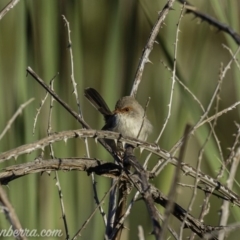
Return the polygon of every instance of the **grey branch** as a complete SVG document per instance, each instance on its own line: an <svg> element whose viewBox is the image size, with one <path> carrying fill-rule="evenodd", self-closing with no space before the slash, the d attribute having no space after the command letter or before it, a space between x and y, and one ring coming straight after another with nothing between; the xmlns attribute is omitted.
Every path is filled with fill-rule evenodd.
<svg viewBox="0 0 240 240"><path fill-rule="evenodd" d="M19 155L30 153L38 149L43 149L51 143L62 141L66 141L70 138L95 138L95 140L106 139L110 139L118 141L124 144L128 144L141 149L144 149L168 161L171 165L178 166L178 158L173 157L170 153L165 150L161 149L157 144L144 142L140 140L132 138L126 138L122 137L119 133L107 131L81 129L79 130L72 130L60 132L47 137L33 143L27 144L8 151L0 154L0 163L13 158L17 159ZM220 193L224 195L225 199L236 205L240 207L240 197L228 188L220 183L219 181L206 174L200 171L198 173L197 170L191 166L185 163L181 163L180 167L182 172L186 175L196 178L197 177L201 182L214 189Z"/></svg>
<svg viewBox="0 0 240 240"><path fill-rule="evenodd" d="M105 163L99 160L91 158L66 158L64 159L53 159L45 160L37 159L34 161L9 167L7 167L0 175L0 181L3 183L7 183L12 180L31 173L44 172L48 172L57 170L72 171L72 170L85 171L89 174L93 172L99 175L112 178L120 177L124 181L129 181L142 193L144 193L143 185L139 179L139 174L137 173L133 174L129 172L129 174L123 171L120 166L113 163ZM199 236L202 237L206 234L211 234L212 232L219 231L224 229L224 227L215 227L203 224L202 222L195 218L190 214L185 211L179 204L174 203L172 214L181 221L185 220L185 227L189 228ZM148 184L148 192L155 203L157 203L164 207L168 206L168 199L155 187L151 184ZM210 238L215 240L218 238L214 237Z"/></svg>

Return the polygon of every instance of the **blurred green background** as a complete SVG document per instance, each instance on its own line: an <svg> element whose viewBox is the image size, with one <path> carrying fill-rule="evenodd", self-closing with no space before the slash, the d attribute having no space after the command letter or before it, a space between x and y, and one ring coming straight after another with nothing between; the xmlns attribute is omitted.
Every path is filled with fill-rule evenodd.
<svg viewBox="0 0 240 240"><path fill-rule="evenodd" d="M134 1L124 0L118 1L68 0L21 0L0 22L0 133L20 105L34 96L35 101L24 110L1 141L0 148L1 152L41 139L47 135L47 122L49 111L49 101L47 101L38 119L34 136L32 133L34 117L45 92L30 76L26 76L26 69L29 65L47 84L56 73L55 90L76 112L77 107L71 83L71 73L67 31L62 15L63 13L70 23L75 77L85 120L94 128L99 129L104 125L102 117L84 98L83 91L85 87L95 87L103 96L112 109L117 99L130 93L140 56L159 13L166 1ZM177 58L177 75L199 99L206 109L218 82L221 62L225 66L231 58L229 52L221 46L226 45L234 51L238 48L236 44L228 35L188 14L184 16L181 22ZM167 115L171 84L171 74L161 63L161 59L170 67L173 63L173 56L177 22L180 15L181 5L176 1L173 10L169 13L157 39L160 44L155 44L150 57L152 64L147 64L138 93L137 98L143 106L146 102L148 97L152 96L148 110L148 116L154 126L153 134L149 138L150 143L155 141ZM5 189L24 228L41 230L46 229L64 229L54 173L50 175L44 174L29 175L11 182ZM95 208L91 179L84 172L60 172L59 175L62 188L70 236L73 236ZM162 148L169 150L182 135L187 123L195 124L202 114L198 105L188 93L176 83L170 120L159 143ZM232 27L236 32L240 32L240 2L236 0L206 1L190 1L203 12ZM228 158L229 152L228 148L232 146L237 129L233 121L239 122L239 107L219 118L215 129L221 145L224 159ZM135 204L125 225L131 230L124 230L122 239L137 239L137 225L143 225L146 239L155 239L149 234L152 228L144 203L140 201ZM239 71L234 63L223 81L220 95L221 99L219 109L222 110L240 99ZM201 170L215 178L221 164L221 158L215 141L212 137L206 146L202 161ZM184 160L195 167L198 159L198 155L209 131L209 125L204 125L190 138ZM61 107L56 102L53 111L52 131L58 131L81 128L79 124ZM63 143L53 144L56 157L86 156L84 141L77 139ZM104 225L101 216L97 213L83 232L81 239L103 239ZM164 194L168 193L175 167L167 166L153 182ZM206 224L219 225L219 212L222 200L211 196L210 213L203 219ZM102 147L89 139L91 157L97 157L106 161L113 161ZM188 206L192 192L189 188L179 188L177 201L184 209ZM100 177L96 177L99 196L100 199L110 186L110 180ZM31 161L41 152L36 152L5 163L0 167ZM199 191L191 213L197 218L205 195ZM238 207L231 207L229 223L240 221L240 214ZM9 229L9 224L2 213L0 219L0 229ZM227 239L239 239L240 230L235 230ZM179 222L172 218L170 224L179 232ZM182 176L181 182L192 184L193 178ZM0 0L0 10L10 1ZM157 158L153 156L150 166L156 163ZM189 236L189 230L184 230L184 237ZM240 195L239 186L233 190ZM107 210L108 203L107 199L103 207ZM213 106L209 114L214 114L215 110ZM145 153L139 157L143 163ZM50 158L46 150L45 158ZM239 181L239 171L235 180ZM226 179L221 180L224 184Z"/></svg>

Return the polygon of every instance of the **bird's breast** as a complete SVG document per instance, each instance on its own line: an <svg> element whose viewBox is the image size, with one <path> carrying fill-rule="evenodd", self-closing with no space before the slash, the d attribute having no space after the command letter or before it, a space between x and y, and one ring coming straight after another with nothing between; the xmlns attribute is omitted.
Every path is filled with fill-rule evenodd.
<svg viewBox="0 0 240 240"><path fill-rule="evenodd" d="M142 117L136 119L136 117L128 116L127 116L123 114L116 114L114 117L114 121L113 128L110 130L121 133L124 137L130 137L137 138L138 134L140 140L146 140L147 137L149 132L149 129L147 129L146 120L145 120L143 125L141 129L141 127L143 119ZM139 135L139 133L140 129L142 130L141 131Z"/></svg>

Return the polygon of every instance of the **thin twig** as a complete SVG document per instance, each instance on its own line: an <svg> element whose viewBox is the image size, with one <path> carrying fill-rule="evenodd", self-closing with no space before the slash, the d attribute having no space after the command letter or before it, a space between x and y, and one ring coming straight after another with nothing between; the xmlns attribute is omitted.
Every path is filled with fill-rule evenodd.
<svg viewBox="0 0 240 240"><path fill-rule="evenodd" d="M71 81L73 88L73 93L75 96L76 101L80 118L84 119L83 116L81 108L81 106L77 89L77 84L75 80L74 69L74 64L72 46L70 25L68 21L64 15L62 15L63 19L66 24L68 32L68 47L70 55L71 75ZM95 178L93 172L91 175L93 190L94 194L94 198L96 202L97 205L99 205L99 211L103 218L105 226L107 225L107 219L103 209L99 204L99 200L97 192ZM87 157L90 157L88 141L86 137L84 140L86 151Z"/></svg>
<svg viewBox="0 0 240 240"><path fill-rule="evenodd" d="M52 90L48 87L45 83L30 67L27 68L27 73L29 73L44 89L48 91L49 94L54 97L54 99L72 115L82 126L83 127L87 129L91 129L91 127L85 122L83 118L79 117L79 116L76 112L72 110L70 106L65 102ZM118 156L106 142L101 139L98 139L98 140L103 147L111 154L116 161L120 162L120 160Z"/></svg>
<svg viewBox="0 0 240 240"><path fill-rule="evenodd" d="M133 148L130 144L129 146L127 146L125 151L124 162L128 162L136 171L139 177L141 186L141 195L142 195L149 213L152 223L153 230L153 234L154 234L156 239L160 239L161 229L157 212L150 192L150 188L148 180L148 177L145 170L134 155L133 154ZM138 190L139 192L137 185L134 185Z"/></svg>
<svg viewBox="0 0 240 240"><path fill-rule="evenodd" d="M197 171L200 171L203 153L204 153L205 147L214 133L214 129L217 123L218 118L216 118L211 126L211 128L207 137L203 145L200 150L198 159L197 164ZM214 188L210 189L209 188L209 192L205 194L205 198L204 198L201 211L199 216L199 220L202 221L204 217L209 211L209 204L210 198L214 189ZM216 95L216 99L215 114L219 113L218 112L220 99L221 86L223 81L222 74L222 68L221 66L219 81ZM194 186L194 190L191 201L188 208L188 211L191 211L192 209L193 204L196 197L197 192L198 180L196 178ZM216 179L220 179L223 174L224 170L224 166L225 166L222 154L222 152L221 151L222 162L221 167L218 174ZM190 240L193 240L195 237L195 233L191 233ZM183 224L181 227L181 231L183 232Z"/></svg>
<svg viewBox="0 0 240 240"><path fill-rule="evenodd" d="M237 170L239 165L240 157L240 148L238 148L234 157L233 160L230 171L228 180L227 181L227 187L230 189L232 189L234 180L236 175ZM225 226L227 225L227 223L229 215L229 205L228 201L223 201L223 203L221 207L221 215L220 222L219 220L220 225ZM224 231L219 233L219 240L223 240L225 236L226 232Z"/></svg>
<svg viewBox="0 0 240 240"><path fill-rule="evenodd" d="M105 193L103 197L99 203L95 208L88 218L84 223L82 226L77 232L72 239L73 240L78 239L76 238L80 236L82 231L87 225L95 214L99 208L99 204L100 206L104 201L107 196L115 186L116 182L115 184L113 184L109 190Z"/></svg>
<svg viewBox="0 0 240 240"><path fill-rule="evenodd" d="M142 226L140 224L138 227L138 239L141 240L145 240L144 234L144 230Z"/></svg>
<svg viewBox="0 0 240 240"><path fill-rule="evenodd" d="M164 219L162 225L162 229L160 237L161 239L165 239L165 236L168 224L169 218L172 212L174 205L175 198L177 189L177 184L179 181L181 170L181 163L183 162L183 158L187 143L187 138L184 138L184 143L182 146L179 157L178 162L172 183L171 189L170 189L168 197L168 204L164 213ZM166 120L163 125L163 127L157 139L157 143L159 141L171 115L172 102L175 82L176 72L177 51L178 43L177 45L178 39L178 35L180 31L179 29L180 27L180 23L183 16L184 6L183 4L183 6L177 24L176 36L175 40L174 49L174 60L172 76L172 83L168 108L168 114ZM188 136L187 135L190 129L190 125L187 125L184 132L184 136Z"/></svg>
<svg viewBox="0 0 240 240"><path fill-rule="evenodd" d="M236 32L229 26L226 24L222 23L216 19L212 17L197 10L198 9L186 1L184 0L177 0L183 4L186 4L186 13L191 13L195 15L197 17L215 27L219 30L225 32L231 36L235 41L239 46L240 44L240 35Z"/></svg>
<svg viewBox="0 0 240 240"><path fill-rule="evenodd" d="M113 185L115 185L115 186L111 191L109 195L108 213L107 221L107 225L105 231L105 236L108 240L109 238L109 237L112 233L114 226L116 213L117 203L117 197L118 185L116 185L116 181L117 182L119 182L119 179L112 179L111 183L111 187Z"/></svg>
<svg viewBox="0 0 240 240"><path fill-rule="evenodd" d="M205 111L206 111L204 107L200 101L197 97L183 82L176 76L176 80L184 89L185 90L190 94L191 97L192 95L193 100L196 101L203 113L205 113ZM209 125L211 129L215 140L222 160L224 159L223 157L222 150L220 144L220 142L215 131L211 122L208 122ZM162 61L161 62L166 69L171 72L173 71ZM209 115L205 116L208 117L208 116Z"/></svg>
<svg viewBox="0 0 240 240"><path fill-rule="evenodd" d="M69 234L67 220L64 204L62 190L59 178L58 173L56 170L55 173L56 185L58 189L58 193L61 207L62 217L65 230L66 236L66 240L69 240ZM52 96L51 98L49 112L48 122L48 126L47 133L49 137L51 134L52 126L51 121L52 123L52 115L54 98ZM49 144L51 158L54 159L55 157L53 147L51 143L50 146ZM54 77L50 82L51 91L52 90L54 90Z"/></svg>
<svg viewBox="0 0 240 240"><path fill-rule="evenodd" d="M78 110L80 117L83 117L82 114L80 103L80 102L77 89L77 84L75 80L74 73L74 65L73 56L72 47L71 34L70 25L65 16L63 15L62 14L63 19L66 24L68 32L68 48L70 53L71 65L71 80L73 87L73 93L75 96L78 108Z"/></svg>
<svg viewBox="0 0 240 240"><path fill-rule="evenodd" d="M177 24L176 34L174 46L174 55L173 64L172 79L172 83L170 93L168 108L168 111L167 116L165 120L162 128L157 138L156 142L160 142L159 141L169 121L171 115L171 111L172 107L173 99L174 88L176 80L176 71L177 53L178 43L179 39L180 27L180 23L183 16L183 13L185 5L183 5Z"/></svg>
<svg viewBox="0 0 240 240"><path fill-rule="evenodd" d="M32 134L34 135L35 134L35 130L38 117L44 104L46 101L48 96L48 92L47 91L45 97L41 100L39 108L38 108L34 119L33 130ZM50 85L51 83L54 79L55 79L58 74L58 72L50 81Z"/></svg>
<svg viewBox="0 0 240 240"><path fill-rule="evenodd" d="M132 208L140 193L141 192L137 191L130 203L124 214L125 215L122 215L114 229L112 229L112 233L110 237L111 240L112 238L112 237L116 235L116 234L122 226L124 222L129 215Z"/></svg>
<svg viewBox="0 0 240 240"><path fill-rule="evenodd" d="M16 6L15 5L21 0L11 0L0 12L0 20L12 9Z"/></svg>
<svg viewBox="0 0 240 240"><path fill-rule="evenodd" d="M171 233L175 240L178 240L179 238L176 232L168 225L167 226L167 227L170 233ZM159 217L162 222L164 221L164 218L158 210L158 213Z"/></svg>
<svg viewBox="0 0 240 240"><path fill-rule="evenodd" d="M8 198L6 193L0 183L0 207L1 211L5 214L6 218L12 226L14 234L14 237L19 240L25 240L27 239L25 235L24 236L24 231L22 231L23 229L17 215L16 214L13 207Z"/></svg>
<svg viewBox="0 0 240 240"><path fill-rule="evenodd" d="M198 128L207 122L209 122L217 118L223 114L226 113L236 107L240 102L237 102L232 105L228 108L225 109L209 118L205 119L208 115L213 103L216 96L217 96L218 92L223 80L225 77L227 72L232 64L234 60L232 57L224 69L220 77L220 79L216 87L211 99L205 112L204 113L192 129L189 133L189 134L193 134ZM174 146L171 150L170 152L174 154L182 143L182 139L183 141L182 137ZM236 57L238 54L240 50L240 47L238 47L238 48L234 55Z"/></svg>
<svg viewBox="0 0 240 240"><path fill-rule="evenodd" d="M164 217L162 226L161 239L165 239L165 232L167 228L170 215L172 213L174 206L175 198L177 191L177 183L179 182L181 169L181 165L183 161L184 156L187 144L187 142L188 138L184 138L185 141L180 150L180 152L178 164L175 171L174 177L172 183L171 188L168 195L168 203L166 207L166 209L164 213ZM184 136L187 136L190 129L190 125L187 125L184 132ZM184 220L183 223L184 225Z"/></svg>
<svg viewBox="0 0 240 240"><path fill-rule="evenodd" d="M157 20L153 28L145 46L142 53L141 59L138 66L137 71L135 75L134 81L130 95L135 97L137 93L138 87L141 81L144 69L146 63L150 62L149 57L150 54L153 48L153 46L155 42L155 40L164 21L169 11L172 7L175 0L168 0L162 11L159 12L159 15Z"/></svg>
<svg viewBox="0 0 240 240"><path fill-rule="evenodd" d="M20 105L20 106L13 116L11 118L7 123L6 127L4 129L0 135L0 141L6 133L11 127L12 124L15 120L22 112L24 108L34 100L34 98L32 98L30 99L26 102Z"/></svg>
<svg viewBox="0 0 240 240"><path fill-rule="evenodd" d="M47 91L45 97L41 100L39 108L36 109L36 114L34 118L33 129L32 134L34 135L35 134L35 130L37 122L38 117L44 104L47 99L48 95L48 93Z"/></svg>

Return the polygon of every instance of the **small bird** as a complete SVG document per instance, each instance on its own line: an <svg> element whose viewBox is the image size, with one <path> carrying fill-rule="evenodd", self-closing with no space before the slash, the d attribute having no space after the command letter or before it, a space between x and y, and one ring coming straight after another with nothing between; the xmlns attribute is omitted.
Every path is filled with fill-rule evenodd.
<svg viewBox="0 0 240 240"><path fill-rule="evenodd" d="M103 130L113 131L120 133L124 137L128 137L137 138L141 140L145 141L152 130L152 126L149 120L146 118L143 107L131 96L125 96L118 100L115 106L115 110L112 112L104 100L101 96L95 89L91 88L84 89L84 92L86 97L95 108L103 115L105 120L105 124L102 129ZM109 140L112 142L106 142L112 147L113 141Z"/></svg>

